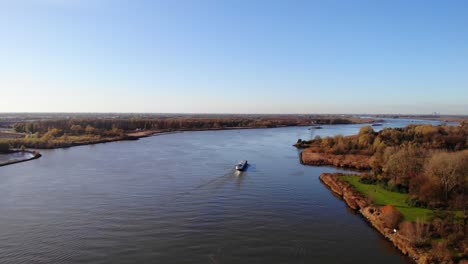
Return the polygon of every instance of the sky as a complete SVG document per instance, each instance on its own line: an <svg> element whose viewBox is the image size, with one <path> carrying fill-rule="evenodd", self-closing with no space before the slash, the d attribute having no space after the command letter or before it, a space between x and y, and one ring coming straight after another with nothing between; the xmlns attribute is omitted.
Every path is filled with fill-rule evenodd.
<svg viewBox="0 0 468 264"><path fill-rule="evenodd" d="M443 114L468 114L468 1L395 0L367 1L318 1L192 0L0 0L0 112L132 112L165 113L359 113L429 114L436 112Z"/></svg>

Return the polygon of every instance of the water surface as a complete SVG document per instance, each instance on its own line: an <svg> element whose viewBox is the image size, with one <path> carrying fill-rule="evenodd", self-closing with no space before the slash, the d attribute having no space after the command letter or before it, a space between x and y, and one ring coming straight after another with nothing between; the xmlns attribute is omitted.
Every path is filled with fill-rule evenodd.
<svg viewBox="0 0 468 264"><path fill-rule="evenodd" d="M0 168L0 258L3 263L272 263L402 263L409 262L360 217L346 207L345 203L336 198L318 179L320 173L338 171L332 168L304 166L299 163L298 152L292 145L298 138L307 139L316 135L355 134L361 125L336 125L308 131L306 127L195 132L187 132L146 138L136 141L118 142L53 150L44 150L40 159ZM247 159L251 165L243 174L233 170L234 164L241 159ZM389 120L385 126L404 126L409 120Z"/></svg>

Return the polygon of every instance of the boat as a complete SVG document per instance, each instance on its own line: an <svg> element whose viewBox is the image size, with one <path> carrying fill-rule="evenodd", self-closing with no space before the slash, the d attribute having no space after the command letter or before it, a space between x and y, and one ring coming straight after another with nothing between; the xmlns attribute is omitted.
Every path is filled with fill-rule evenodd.
<svg viewBox="0 0 468 264"><path fill-rule="evenodd" d="M241 171L245 170L248 165L247 160L242 160L235 166L236 170Z"/></svg>
<svg viewBox="0 0 468 264"><path fill-rule="evenodd" d="M381 126L383 125L379 123L376 123L372 124L372 126Z"/></svg>
<svg viewBox="0 0 468 264"><path fill-rule="evenodd" d="M314 126L309 128L308 129L308 130L317 129L322 129L322 127L320 126Z"/></svg>

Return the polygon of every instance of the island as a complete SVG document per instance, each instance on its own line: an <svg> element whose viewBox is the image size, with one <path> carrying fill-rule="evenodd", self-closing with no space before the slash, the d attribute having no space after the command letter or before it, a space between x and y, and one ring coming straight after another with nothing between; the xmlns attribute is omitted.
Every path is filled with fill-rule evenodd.
<svg viewBox="0 0 468 264"><path fill-rule="evenodd" d="M462 121L459 126L439 125L409 125L403 128L385 128L376 133L371 126L363 126L357 135L348 136L318 137L311 140L298 140L295 146L303 151L300 153L301 164L318 166L323 165L354 169L356 173L321 173L320 180L335 194L342 198L351 209L357 210L383 235L387 238L399 249L418 263L456 263L468 260L468 244L466 230L466 201L468 170L468 123Z"/></svg>

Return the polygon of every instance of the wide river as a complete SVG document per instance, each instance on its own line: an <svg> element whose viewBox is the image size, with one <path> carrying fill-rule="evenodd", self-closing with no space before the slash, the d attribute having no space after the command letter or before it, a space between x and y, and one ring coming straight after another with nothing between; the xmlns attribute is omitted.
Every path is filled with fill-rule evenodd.
<svg viewBox="0 0 468 264"><path fill-rule="evenodd" d="M361 125L336 125L317 130L309 130L305 127L265 129L188 132L150 137L135 141L126 141L53 150L42 150L43 158L0 168L0 263L293 263L408 263L408 259L402 255L361 217L347 208L344 202L334 196L319 180L320 173L338 171L334 168L305 166L299 163L298 150L291 146L298 138L307 139L318 135L355 134ZM242 173L236 172L233 167L240 159L247 159L251 165ZM384 126L398 127L417 122L408 120L388 120Z"/></svg>

